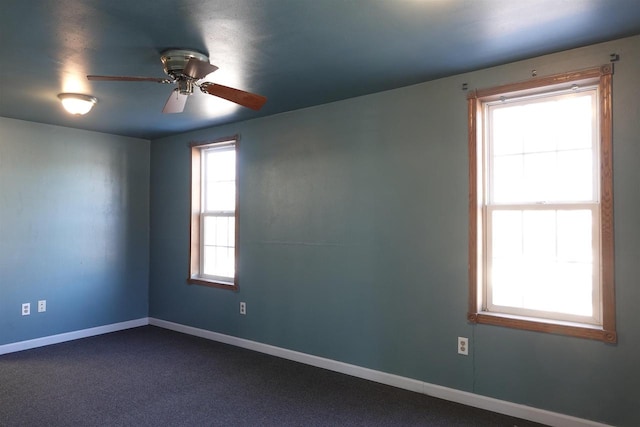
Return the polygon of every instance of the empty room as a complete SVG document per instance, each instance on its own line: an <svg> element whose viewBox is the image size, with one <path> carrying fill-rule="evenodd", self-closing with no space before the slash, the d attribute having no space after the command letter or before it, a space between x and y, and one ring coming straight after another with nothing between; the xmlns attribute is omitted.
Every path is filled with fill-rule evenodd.
<svg viewBox="0 0 640 427"><path fill-rule="evenodd" d="M0 425L369 426L639 426L640 422L640 117L640 3L636 0L56 0L8 0L0 3Z"/></svg>

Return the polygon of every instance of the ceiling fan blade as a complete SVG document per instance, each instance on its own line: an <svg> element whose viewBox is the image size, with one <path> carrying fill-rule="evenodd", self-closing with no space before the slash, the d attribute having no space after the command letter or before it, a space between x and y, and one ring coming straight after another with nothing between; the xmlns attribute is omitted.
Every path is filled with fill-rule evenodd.
<svg viewBox="0 0 640 427"><path fill-rule="evenodd" d="M188 95L182 95L176 87L171 93L165 104L165 105L162 111L164 113L180 113L184 110Z"/></svg>
<svg viewBox="0 0 640 427"><path fill-rule="evenodd" d="M192 57L188 61L184 68L183 73L188 76L192 77L196 79L201 79L218 69L218 67L209 63Z"/></svg>
<svg viewBox="0 0 640 427"><path fill-rule="evenodd" d="M264 105L267 100L267 98L261 95L251 93L237 89L221 85L208 82L206 82L199 86L203 92L225 99L251 109L258 110Z"/></svg>
<svg viewBox="0 0 640 427"><path fill-rule="evenodd" d="M145 81L161 83L171 83L168 79L164 78L146 77L124 76L113 76L91 75L87 75L87 79L93 81Z"/></svg>

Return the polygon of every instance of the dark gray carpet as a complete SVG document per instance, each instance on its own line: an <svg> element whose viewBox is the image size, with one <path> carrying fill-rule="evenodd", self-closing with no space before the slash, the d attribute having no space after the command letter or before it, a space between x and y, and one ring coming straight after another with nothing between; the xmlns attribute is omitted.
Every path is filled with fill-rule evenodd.
<svg viewBox="0 0 640 427"><path fill-rule="evenodd" d="M128 330L0 356L0 426L7 426L510 426L534 426L538 424L489 412L239 348L150 326Z"/></svg>

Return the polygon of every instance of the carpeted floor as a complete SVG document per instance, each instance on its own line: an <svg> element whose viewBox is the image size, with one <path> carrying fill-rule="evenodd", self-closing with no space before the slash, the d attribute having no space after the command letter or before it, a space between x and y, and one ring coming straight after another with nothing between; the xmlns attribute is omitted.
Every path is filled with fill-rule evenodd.
<svg viewBox="0 0 640 427"><path fill-rule="evenodd" d="M539 426L534 423L485 411L239 348L150 326L118 332L0 356L0 426L349 426Z"/></svg>

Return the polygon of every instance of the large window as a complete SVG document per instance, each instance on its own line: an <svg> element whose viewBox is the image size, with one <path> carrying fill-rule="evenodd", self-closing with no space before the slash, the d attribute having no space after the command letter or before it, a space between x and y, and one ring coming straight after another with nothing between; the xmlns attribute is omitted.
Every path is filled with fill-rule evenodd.
<svg viewBox="0 0 640 427"><path fill-rule="evenodd" d="M469 321L578 336L616 342L614 306L611 135L611 66L547 77L472 93L469 98L470 200L470 282Z"/></svg>
<svg viewBox="0 0 640 427"><path fill-rule="evenodd" d="M192 283L233 289L237 288L236 270L237 250L237 224L236 157L237 139L233 138L204 144L193 144L191 148L192 160L191 232L190 274L188 281Z"/></svg>

